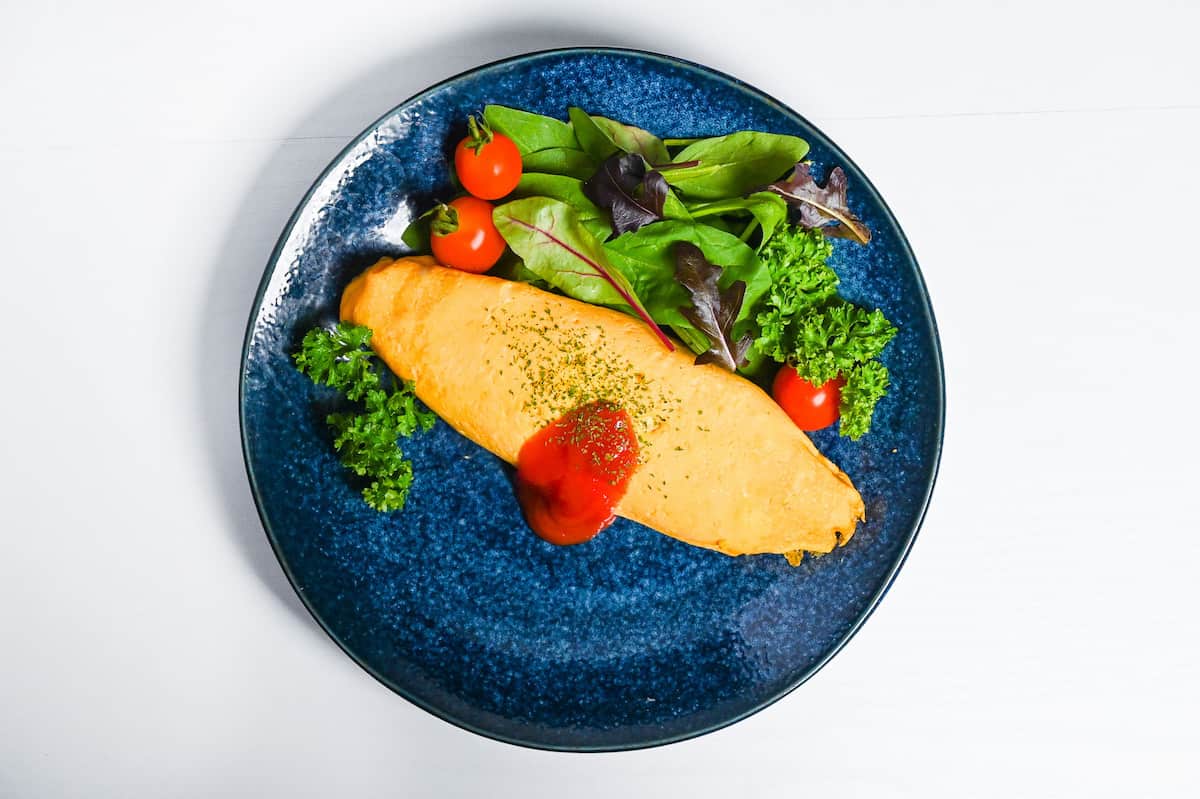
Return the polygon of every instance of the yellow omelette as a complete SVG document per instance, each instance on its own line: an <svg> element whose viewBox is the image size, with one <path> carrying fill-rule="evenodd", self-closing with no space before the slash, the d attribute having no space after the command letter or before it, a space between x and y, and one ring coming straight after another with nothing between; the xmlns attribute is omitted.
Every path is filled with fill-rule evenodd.
<svg viewBox="0 0 1200 799"><path fill-rule="evenodd" d="M513 465L524 442L548 423L588 401L608 400L628 411L640 441L640 460L616 513L677 539L728 554L782 553L794 561L800 552L826 553L850 538L864 514L863 501L847 476L820 453L771 398L754 384L715 365L694 365L694 356L682 348L670 352L641 321L619 312L543 291L527 284L442 267L428 256L380 260L348 285L341 302L342 319L373 329L372 347L396 374L414 382L417 396L457 431Z"/></svg>

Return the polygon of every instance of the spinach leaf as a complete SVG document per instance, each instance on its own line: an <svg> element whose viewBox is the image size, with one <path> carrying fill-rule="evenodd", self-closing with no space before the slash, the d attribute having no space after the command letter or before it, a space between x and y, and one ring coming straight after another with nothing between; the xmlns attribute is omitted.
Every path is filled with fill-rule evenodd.
<svg viewBox="0 0 1200 799"><path fill-rule="evenodd" d="M414 253L428 253L430 249L429 230L428 220L425 215L420 215L412 220L406 228L401 237L402 242Z"/></svg>
<svg viewBox="0 0 1200 799"><path fill-rule="evenodd" d="M729 135L705 139L690 145L674 156L673 163L682 166L663 170L668 182L684 194L699 199L715 200L743 195L756 190L775 180L808 153L808 142L794 136L748 131L741 131Z"/></svg>
<svg viewBox="0 0 1200 799"><path fill-rule="evenodd" d="M670 188L668 184L666 187L666 193L663 204L662 214L664 218L685 221L692 221L692 216L686 206Z"/></svg>
<svg viewBox="0 0 1200 799"><path fill-rule="evenodd" d="M561 120L521 110L498 105L489 105L484 108L483 115L486 122L494 131L502 133L514 142L523 156L536 151L554 148L578 149L579 145L571 126Z"/></svg>
<svg viewBox="0 0 1200 799"><path fill-rule="evenodd" d="M708 225L671 220L664 220L619 237L603 245L612 263L626 275L656 322L671 326L688 347L698 354L708 350L712 343L678 310L689 303L689 294L676 278L673 246L679 242L689 242L697 246L709 261L723 266L723 289L736 280L744 281L747 287L733 333L738 337L757 330L751 309L770 285L770 275L751 248L735 236ZM752 354L752 366L762 359Z"/></svg>
<svg viewBox="0 0 1200 799"><path fill-rule="evenodd" d="M591 119L595 124L617 147L626 152L639 154L651 165L667 164L671 159L663 142L655 135L641 128L616 121L605 117L592 115Z"/></svg>
<svg viewBox="0 0 1200 799"><path fill-rule="evenodd" d="M713 223L711 217L738 214L750 214L762 231L760 247L771 239L777 226L786 220L787 212L787 202L777 194L767 191L761 191L745 197L693 204L688 209L693 219L702 220L709 224ZM742 238L748 238L749 230Z"/></svg>
<svg viewBox="0 0 1200 799"><path fill-rule="evenodd" d="M570 107L567 112L581 149L600 162L621 150L614 141L599 127L591 116L578 107Z"/></svg>
<svg viewBox="0 0 1200 799"><path fill-rule="evenodd" d="M674 345L649 314L626 277L611 264L603 246L583 225L576 210L566 203L546 197L531 197L506 203L493 211L493 222L508 244L524 261L526 267L548 283L569 296L587 302L630 310L647 324L669 350L674 350Z"/></svg>
<svg viewBox="0 0 1200 799"><path fill-rule="evenodd" d="M532 152L522 157L523 171L563 175L585 180L595 172L599 164L598 160L581 150L561 147L555 147Z"/></svg>
<svg viewBox="0 0 1200 799"><path fill-rule="evenodd" d="M750 309L770 286L770 274L751 247L732 235L708 225L672 220L665 220L620 236L604 245L614 264L628 276L640 295L644 292L651 296L664 296L664 305L687 296L676 291L674 245L682 241L693 243L710 262L724 267L723 282L725 286L735 280L743 280L747 286L741 319L748 317ZM660 304L646 299L647 304L656 306ZM667 307L673 311L677 305L672 304Z"/></svg>
<svg viewBox="0 0 1200 799"><path fill-rule="evenodd" d="M509 197L513 199L537 196L547 197L567 203L578 211L581 222L588 231L602 241L611 235L612 229L609 214L590 200L583 190L583 180L569 176L527 172L523 174L517 186Z"/></svg>
<svg viewBox="0 0 1200 799"><path fill-rule="evenodd" d="M601 116L591 115L577 107L571 107L567 111L576 132L581 148L598 159L603 160L618 152L623 152L640 155L653 166L670 162L666 147L658 137L643 129Z"/></svg>

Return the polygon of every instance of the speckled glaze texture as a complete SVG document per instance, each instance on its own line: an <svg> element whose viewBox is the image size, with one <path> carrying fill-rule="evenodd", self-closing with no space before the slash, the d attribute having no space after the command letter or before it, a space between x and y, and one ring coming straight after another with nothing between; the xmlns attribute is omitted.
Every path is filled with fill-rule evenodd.
<svg viewBox="0 0 1200 799"><path fill-rule="evenodd" d="M483 67L440 84L403 104L375 124L334 162L302 202L268 266L247 331L241 390L242 431L251 484L271 542L299 595L330 636L370 673L408 699L449 721L497 739L539 747L579 750L626 749L674 741L720 727L756 711L804 681L838 650L879 601L907 553L932 491L942 436L943 394L938 336L918 268L896 222L864 176L828 139L795 113L750 87L696 65L646 53L588 49L537 53ZM848 299L883 309L901 331L885 353L894 388L878 408L872 433L855 443L824 430L813 437L818 447L851 476L864 497L868 518L846 547L794 569L778 556L729 557L689 546L622 519L588 544L559 549L532 535L521 518L507 465L442 424L403 443L417 474L408 504L401 513L379 514L364 506L356 485L338 463L323 418L337 399L294 370L289 358L309 326L334 321L341 291L353 276L381 255L405 252L399 237L412 217L449 193L449 153L467 115L488 103L501 103L563 118L568 104L674 136L712 135L747 129L796 134L808 139L819 172L841 164L849 175L852 205L876 234L867 248L837 240L833 262Z"/></svg>

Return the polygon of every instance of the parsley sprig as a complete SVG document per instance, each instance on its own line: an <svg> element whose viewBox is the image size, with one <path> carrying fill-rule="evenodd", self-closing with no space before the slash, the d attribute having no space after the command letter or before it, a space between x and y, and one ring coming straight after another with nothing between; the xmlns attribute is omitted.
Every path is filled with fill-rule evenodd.
<svg viewBox="0 0 1200 799"><path fill-rule="evenodd" d="M418 402L411 382L395 380L369 348L372 332L369 328L341 322L334 329L314 328L305 335L300 350L293 356L299 370L316 383L341 391L349 400L363 403L365 411L332 413L325 419L334 432L334 444L345 467L369 481L361 493L368 505L379 512L403 509L413 477L412 463L402 453L398 440L419 430L428 431L437 417Z"/></svg>
<svg viewBox="0 0 1200 799"><path fill-rule="evenodd" d="M888 391L890 374L878 357L897 331L880 310L867 310L837 296L838 276L825 260L832 254L832 245L820 232L784 225L761 249L760 254L773 279L757 319L761 333L755 344L760 351L777 361L790 363L804 379L817 386L841 375L840 434L856 440L870 430L875 405Z"/></svg>

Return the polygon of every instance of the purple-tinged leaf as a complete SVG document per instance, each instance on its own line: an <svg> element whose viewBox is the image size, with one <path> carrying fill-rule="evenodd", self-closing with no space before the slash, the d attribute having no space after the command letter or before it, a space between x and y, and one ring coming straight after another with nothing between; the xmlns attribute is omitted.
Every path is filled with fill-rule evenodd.
<svg viewBox="0 0 1200 799"><path fill-rule="evenodd" d="M704 333L711 341L711 348L696 357L695 364L713 363L731 371L747 363L746 354L753 340L752 334L735 341L732 332L742 306L747 284L741 280L736 280L723 290L718 286L723 269L709 262L699 248L689 242L680 242L675 245L676 267L676 279L691 294L692 307L682 307L678 310L694 327Z"/></svg>
<svg viewBox="0 0 1200 799"><path fill-rule="evenodd" d="M851 239L863 244L869 243L872 233L849 208L847 202L847 178L841 167L835 167L831 171L824 187L819 186L810 174L809 164L797 163L790 177L770 185L768 189L777 193L799 209L799 222L801 226L821 230L825 235Z"/></svg>
<svg viewBox="0 0 1200 799"><path fill-rule="evenodd" d="M669 187L662 174L656 171L647 172L645 160L638 154L624 153L608 157L595 174L583 184L584 193L597 205L608 210L612 215L614 235L630 232L663 218L663 210Z"/></svg>

